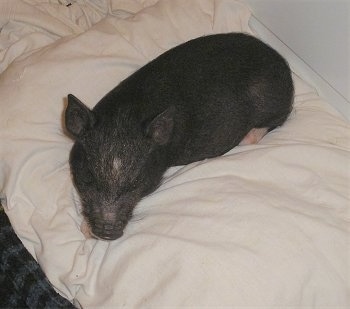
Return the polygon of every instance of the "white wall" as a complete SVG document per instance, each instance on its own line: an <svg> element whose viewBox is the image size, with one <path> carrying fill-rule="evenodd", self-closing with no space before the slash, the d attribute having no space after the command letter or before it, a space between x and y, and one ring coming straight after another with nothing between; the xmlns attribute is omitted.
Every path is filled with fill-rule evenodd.
<svg viewBox="0 0 350 309"><path fill-rule="evenodd" d="M349 105L343 108L349 111L350 107L350 0L244 0L251 8L255 17L267 28L289 47L298 57L308 64L320 79L323 79L323 85L327 84L329 88L325 93L333 90L338 98L342 103L334 103ZM322 82L315 86L322 87Z"/></svg>

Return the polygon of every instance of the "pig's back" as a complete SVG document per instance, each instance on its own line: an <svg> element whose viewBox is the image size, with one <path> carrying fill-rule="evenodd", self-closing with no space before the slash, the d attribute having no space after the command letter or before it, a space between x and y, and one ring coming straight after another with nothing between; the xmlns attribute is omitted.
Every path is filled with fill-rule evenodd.
<svg viewBox="0 0 350 309"><path fill-rule="evenodd" d="M195 39L178 46L166 52L139 70L123 82L116 88L122 102L137 109L142 121L165 110L168 106L175 105L177 111L173 136L169 146L170 165L186 164L190 162L220 155L237 145L250 130L255 127L266 127L273 128L282 124L288 116L291 110L293 94L293 86L290 69L284 59L276 52L268 46L253 37L239 33L232 33L208 36Z"/></svg>

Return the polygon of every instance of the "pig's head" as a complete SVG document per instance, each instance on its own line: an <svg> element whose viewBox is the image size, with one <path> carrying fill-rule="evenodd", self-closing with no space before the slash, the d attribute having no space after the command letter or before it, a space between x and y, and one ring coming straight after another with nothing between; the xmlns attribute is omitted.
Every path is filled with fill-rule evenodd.
<svg viewBox="0 0 350 309"><path fill-rule="evenodd" d="M91 234L97 238L108 240L112 240L121 236L126 225L131 217L134 208L141 198L155 190L159 184L163 174L168 166L165 158L166 148L172 133L174 108L172 107L153 117L144 121L140 121L138 116L131 111L117 112L115 108L91 110L72 95L68 95L68 106L65 112L65 122L66 128L75 141L70 154L70 166L74 184L81 198L83 214L90 228Z"/></svg>

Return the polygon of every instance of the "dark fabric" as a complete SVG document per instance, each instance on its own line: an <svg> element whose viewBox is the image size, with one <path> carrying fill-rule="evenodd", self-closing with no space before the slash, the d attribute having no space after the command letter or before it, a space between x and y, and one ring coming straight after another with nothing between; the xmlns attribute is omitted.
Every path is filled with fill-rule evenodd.
<svg viewBox="0 0 350 309"><path fill-rule="evenodd" d="M0 205L0 308L66 308L76 308L67 300L56 293L38 264L31 255L25 248L20 240L15 233L7 216Z"/></svg>

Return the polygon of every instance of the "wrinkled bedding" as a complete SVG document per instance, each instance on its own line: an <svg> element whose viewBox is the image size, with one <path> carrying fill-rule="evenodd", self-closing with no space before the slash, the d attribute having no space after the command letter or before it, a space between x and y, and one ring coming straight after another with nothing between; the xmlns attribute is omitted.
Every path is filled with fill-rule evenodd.
<svg viewBox="0 0 350 309"><path fill-rule="evenodd" d="M2 0L0 7L0 198L15 230L25 246L39 263L49 279L59 293L82 308L153 307L176 307L297 308L350 308L350 124L295 73L295 108L285 125L269 133L256 145L238 146L221 157L169 169L160 188L140 202L122 238L112 242L85 238L80 229L82 219L79 200L70 177L68 158L72 142L66 135L62 126L62 117L68 93L73 93L92 108L105 93L138 68L169 48L195 37L207 34L234 31L251 32L249 25L250 10L241 2L232 0L105 0Z"/></svg>

